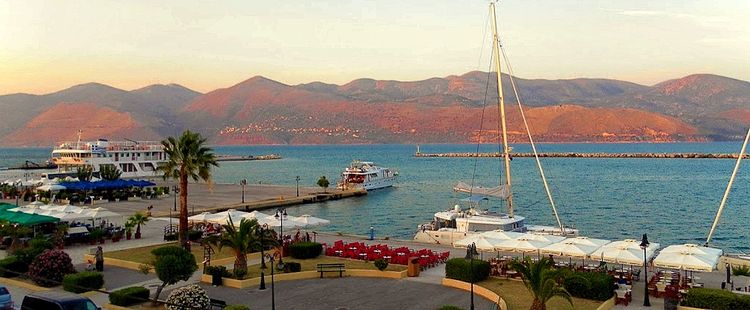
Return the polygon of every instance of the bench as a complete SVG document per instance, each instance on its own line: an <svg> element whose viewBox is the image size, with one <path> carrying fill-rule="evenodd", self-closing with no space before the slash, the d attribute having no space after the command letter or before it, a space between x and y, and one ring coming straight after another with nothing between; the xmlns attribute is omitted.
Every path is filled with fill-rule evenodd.
<svg viewBox="0 0 750 310"><path fill-rule="evenodd" d="M345 270L345 265L342 263L330 263L326 264L317 264L317 269L319 273L320 271L320 277L323 278L323 274L326 272L337 272L339 273L339 277L342 277Z"/></svg>
<svg viewBox="0 0 750 310"><path fill-rule="evenodd" d="M227 307L227 305L225 301L217 299L211 298L210 300L211 308L214 309L218 308L219 309L223 309Z"/></svg>

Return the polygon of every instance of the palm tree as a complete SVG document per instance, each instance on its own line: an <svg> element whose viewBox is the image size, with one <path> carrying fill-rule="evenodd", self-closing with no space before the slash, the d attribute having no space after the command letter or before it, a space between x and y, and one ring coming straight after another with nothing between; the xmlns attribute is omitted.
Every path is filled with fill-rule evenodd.
<svg viewBox="0 0 750 310"><path fill-rule="evenodd" d="M229 247L234 251L236 258L235 257L234 268L235 274L246 274L248 269L247 258L247 253L252 252L253 248L259 245L261 241L258 231L259 226L256 219L250 219L242 218L239 227L235 226L230 217L227 225L224 225L224 231L219 238L210 242L218 246L220 251L224 247Z"/></svg>
<svg viewBox="0 0 750 310"><path fill-rule="evenodd" d="M532 262L528 257L523 261L514 260L508 266L520 274L525 285L534 298L530 310L546 310L546 304L552 297L560 297L565 299L572 305L572 300L571 296L563 287L558 284L557 280L561 275L561 271L552 269L548 258L543 258L536 262Z"/></svg>
<svg viewBox="0 0 750 310"><path fill-rule="evenodd" d="M165 180L170 178L179 180L180 207L179 218L179 239L182 246L186 247L188 239L187 233L188 229L188 210L187 206L188 188L188 177L192 178L195 182L202 180L211 183L211 170L212 166L219 167L212 149L205 146L206 139L199 134L187 130L177 139L171 136L162 142L165 152L169 158L164 164L158 167L159 171L163 172L163 176Z"/></svg>
<svg viewBox="0 0 750 310"><path fill-rule="evenodd" d="M148 217L139 212L138 212L133 215L126 220L136 227L135 239L140 239L141 237L141 233L140 231L141 225L145 225L145 223L149 221Z"/></svg>
<svg viewBox="0 0 750 310"><path fill-rule="evenodd" d="M109 164L105 165L102 165L101 169L100 170L100 175L101 179L109 181L113 181L118 179L121 177L121 173L122 173L118 168L113 165Z"/></svg>

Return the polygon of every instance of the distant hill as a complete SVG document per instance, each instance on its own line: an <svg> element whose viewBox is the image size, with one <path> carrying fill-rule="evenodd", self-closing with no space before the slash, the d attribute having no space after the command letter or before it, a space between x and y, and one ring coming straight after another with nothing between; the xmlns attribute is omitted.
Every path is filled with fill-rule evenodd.
<svg viewBox="0 0 750 310"><path fill-rule="evenodd" d="M490 86L496 77L492 74L475 71L460 75L406 82L386 80L358 79L342 85L317 82L290 86L258 75L235 85L202 94L175 84L148 86L131 92L96 83L84 84L46 95L15 94L0 96L0 109L7 111L0 126L1 145L48 145L57 141L74 138L80 128L86 138L159 139L188 128L202 132L215 144L305 144L328 143L409 143L489 141L496 138L497 123L496 90ZM737 139L750 123L750 83L717 75L697 74L649 86L609 79L569 79L563 80L515 79L535 138L540 141L684 141ZM527 141L508 75L502 75L512 141Z"/></svg>

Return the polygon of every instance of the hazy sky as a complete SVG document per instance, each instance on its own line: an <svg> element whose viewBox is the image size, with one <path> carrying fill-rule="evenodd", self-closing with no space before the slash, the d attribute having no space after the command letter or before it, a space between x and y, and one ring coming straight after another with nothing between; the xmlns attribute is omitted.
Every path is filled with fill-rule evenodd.
<svg viewBox="0 0 750 310"><path fill-rule="evenodd" d="M488 69L488 41L482 41L487 26L488 0L271 1L243 0L234 1L68 0L64 1L0 0L0 94L19 92L48 93L77 84L95 81L126 89L133 89L156 83L178 83L200 91L230 86L255 75L261 75L290 84L320 81L341 84L360 77L382 79L415 80ZM509 0L500 2L498 9L500 33L519 77L555 79L577 77L614 78L649 84L694 73L713 73L750 81L750 0L684 1Z"/></svg>

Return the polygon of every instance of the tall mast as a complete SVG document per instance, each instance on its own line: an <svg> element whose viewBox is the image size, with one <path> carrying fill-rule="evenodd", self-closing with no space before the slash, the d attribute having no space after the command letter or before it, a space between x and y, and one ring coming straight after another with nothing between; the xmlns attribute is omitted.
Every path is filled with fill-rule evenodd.
<svg viewBox="0 0 750 310"><path fill-rule="evenodd" d="M724 207L731 189L737 173L739 169L741 161L745 153L748 142L750 139L750 129L749 129L742 146L734 168L729 181L726 189L723 196L718 210L707 238L705 245L708 246L711 240L713 234L717 226L721 216Z"/></svg>
<svg viewBox="0 0 750 310"><path fill-rule="evenodd" d="M501 70L499 40L497 29L495 7L494 0L490 4L490 12L492 20L494 61L495 59L497 78L498 101L501 125L502 142L503 146L503 152L505 172L505 184L508 195L507 199L508 213L510 217L514 217L513 210L513 197L511 187L511 181L510 158L507 135L504 102L502 83Z"/></svg>

